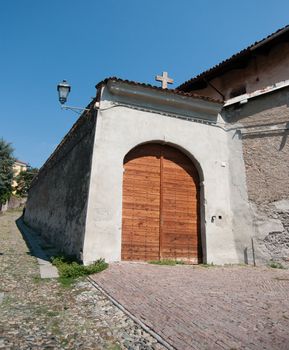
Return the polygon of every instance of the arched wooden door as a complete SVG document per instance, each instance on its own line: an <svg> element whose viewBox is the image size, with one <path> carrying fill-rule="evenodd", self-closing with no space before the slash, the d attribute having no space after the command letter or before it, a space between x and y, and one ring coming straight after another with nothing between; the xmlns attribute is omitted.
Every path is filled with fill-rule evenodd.
<svg viewBox="0 0 289 350"><path fill-rule="evenodd" d="M200 232L199 197L199 178L197 170L189 158L177 149L169 146L158 144L147 144L136 147L128 153L124 160L123 197L122 228L122 260L143 261L162 259L177 259L199 264L202 260Z"/></svg>

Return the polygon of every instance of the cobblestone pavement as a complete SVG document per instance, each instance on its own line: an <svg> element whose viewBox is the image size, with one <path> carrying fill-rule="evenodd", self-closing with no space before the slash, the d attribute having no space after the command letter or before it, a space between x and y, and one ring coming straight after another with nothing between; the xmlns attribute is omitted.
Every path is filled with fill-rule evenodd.
<svg viewBox="0 0 289 350"><path fill-rule="evenodd" d="M226 267L176 266L163 266L135 263L119 263L111 265L109 269L93 276L94 280L109 294L177 349L183 350L188 349L248 349L289 350L289 271L260 267L230 266Z"/></svg>
<svg viewBox="0 0 289 350"><path fill-rule="evenodd" d="M29 251L22 237L15 224L15 220L20 216L20 211L12 211L0 216L0 349L78 349L109 349L113 350L122 349L164 349L161 345L116 307L86 280L79 281L73 287L65 288L55 279L40 279L38 266L35 258L29 255Z"/></svg>

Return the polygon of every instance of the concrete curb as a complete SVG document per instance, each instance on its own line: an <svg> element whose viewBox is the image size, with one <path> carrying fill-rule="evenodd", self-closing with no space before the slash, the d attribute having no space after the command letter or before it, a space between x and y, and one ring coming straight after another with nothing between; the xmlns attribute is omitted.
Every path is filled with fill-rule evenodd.
<svg viewBox="0 0 289 350"><path fill-rule="evenodd" d="M101 287L100 287L98 283L93 280L92 278L88 276L87 278L90 283L103 294L117 307L122 311L130 318L154 338L162 345L169 350L176 350L176 348L171 345L158 334L151 329L151 328L146 325L140 320L132 314L116 300Z"/></svg>
<svg viewBox="0 0 289 350"><path fill-rule="evenodd" d="M26 226L23 221L21 216L16 222L18 228L22 234L33 255L35 256L39 265L40 273L41 278L55 278L59 277L59 275L56 267L52 265L49 258L40 246L38 236L36 232Z"/></svg>

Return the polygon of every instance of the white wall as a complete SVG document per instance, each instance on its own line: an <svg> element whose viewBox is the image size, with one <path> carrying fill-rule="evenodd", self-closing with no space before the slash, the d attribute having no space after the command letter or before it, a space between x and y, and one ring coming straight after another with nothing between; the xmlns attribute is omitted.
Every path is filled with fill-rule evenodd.
<svg viewBox="0 0 289 350"><path fill-rule="evenodd" d="M202 210L202 237L205 242L203 249L207 262L217 264L242 262L243 250L249 240L250 232L240 232L239 228L234 230L233 225L239 212L232 212L231 201L231 169L243 169L243 160L238 158L231 161L229 152L227 132L218 127L180 119L160 114L159 109L162 108L168 113L175 97L167 94L165 99L168 103L161 101L163 92L153 91L149 93L160 95L160 101L155 103L158 108L145 100L137 102L140 110L136 109L136 96L133 102L134 109L129 107L131 98L129 92L126 97L111 93L109 88L105 87L103 91L98 114L94 146L84 246L83 255L86 264L100 258L104 258L108 261L119 261L121 256L122 197L123 161L126 154L137 145L148 142L159 142L174 146L184 151L201 170L200 177L204 179L201 187L203 191ZM207 115L205 111L209 104L204 100L204 113L199 109L194 111L194 98L187 98L186 103L192 103L191 112L188 112L189 107L185 107L186 115L191 114L201 119L216 118L218 113L212 116L214 107ZM242 177L240 184L240 189L233 192L239 203L245 200L243 196L246 190ZM112 106L116 102L128 105L127 106ZM230 147L234 147L234 140L230 140ZM240 220L247 220L243 212ZM159 111L146 111L148 107ZM216 217L213 223L212 216Z"/></svg>

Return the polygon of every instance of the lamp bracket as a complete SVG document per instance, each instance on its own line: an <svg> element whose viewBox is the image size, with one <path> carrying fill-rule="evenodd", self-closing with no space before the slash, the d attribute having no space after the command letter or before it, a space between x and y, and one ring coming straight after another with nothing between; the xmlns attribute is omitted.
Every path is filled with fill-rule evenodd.
<svg viewBox="0 0 289 350"><path fill-rule="evenodd" d="M77 107L62 105L61 104L61 109L66 110L70 110L74 112L79 115L83 113L85 111L89 111L90 109L85 108Z"/></svg>

